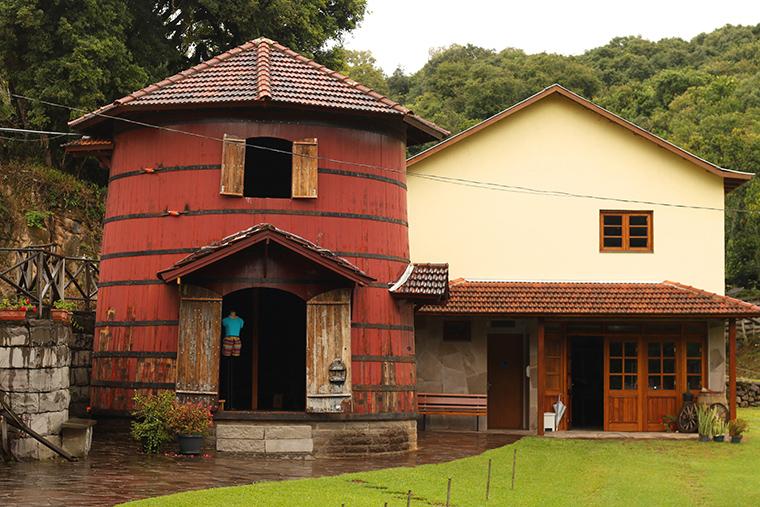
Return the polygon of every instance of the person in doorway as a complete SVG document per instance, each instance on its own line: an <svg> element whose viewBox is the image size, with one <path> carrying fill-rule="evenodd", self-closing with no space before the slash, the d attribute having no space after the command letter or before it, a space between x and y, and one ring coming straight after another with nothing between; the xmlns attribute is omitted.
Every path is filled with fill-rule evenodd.
<svg viewBox="0 0 760 507"><path fill-rule="evenodd" d="M228 316L223 319L222 323L224 330L224 334L222 355L226 357L239 357L241 353L241 346L240 333L244 325L244 320L237 315L235 310L231 310Z"/></svg>

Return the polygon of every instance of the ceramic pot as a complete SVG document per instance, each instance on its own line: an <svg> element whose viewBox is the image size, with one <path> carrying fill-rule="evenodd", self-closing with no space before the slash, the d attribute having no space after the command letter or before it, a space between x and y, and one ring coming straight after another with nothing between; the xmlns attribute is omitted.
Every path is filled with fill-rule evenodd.
<svg viewBox="0 0 760 507"><path fill-rule="evenodd" d="M714 436L713 439L716 442L723 442L725 441L725 437L724 435L720 435L718 436Z"/></svg>
<svg viewBox="0 0 760 507"><path fill-rule="evenodd" d="M71 318L71 313L67 310L55 309L51 309L51 316L52 320L66 323L70 322Z"/></svg>
<svg viewBox="0 0 760 507"><path fill-rule="evenodd" d="M0 312L0 321L24 321L26 317L26 310L8 309L2 309Z"/></svg>
<svg viewBox="0 0 760 507"><path fill-rule="evenodd" d="M179 451L180 454L191 455L197 455L201 454L204 438L202 435L178 435Z"/></svg>
<svg viewBox="0 0 760 507"><path fill-rule="evenodd" d="M705 435L699 435L699 441L702 442L708 442L712 439L709 436Z"/></svg>
<svg viewBox="0 0 760 507"><path fill-rule="evenodd" d="M732 443L736 444L741 443L743 436L744 435L735 435L731 437L731 443Z"/></svg>

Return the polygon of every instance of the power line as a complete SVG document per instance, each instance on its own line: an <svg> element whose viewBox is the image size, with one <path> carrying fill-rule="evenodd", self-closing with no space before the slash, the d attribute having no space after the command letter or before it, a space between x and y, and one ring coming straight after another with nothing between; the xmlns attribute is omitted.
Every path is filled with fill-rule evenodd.
<svg viewBox="0 0 760 507"><path fill-rule="evenodd" d="M78 136L81 134L66 132L47 131L41 130L22 129L16 128L4 127L0 127L0 131L6 132L17 133L24 133L43 134L47 135L70 136Z"/></svg>
<svg viewBox="0 0 760 507"><path fill-rule="evenodd" d="M710 211L748 213L753 214L760 213L760 210L755 210L735 208L724 208L652 201L639 200L588 194L582 194L564 191L542 189L460 178L412 173L407 173L407 176L463 186L507 192L570 198L579 198L655 206L659 206ZM44 104L86 114L105 118L154 129L201 138L223 143L225 139L178 129L106 114L95 111L91 112L84 109L18 94L11 93L11 97ZM406 171L373 164L348 161L326 157L296 154L291 151L247 143L243 143L246 147L324 161L392 172L402 174ZM72 133L62 133L68 135L80 135Z"/></svg>

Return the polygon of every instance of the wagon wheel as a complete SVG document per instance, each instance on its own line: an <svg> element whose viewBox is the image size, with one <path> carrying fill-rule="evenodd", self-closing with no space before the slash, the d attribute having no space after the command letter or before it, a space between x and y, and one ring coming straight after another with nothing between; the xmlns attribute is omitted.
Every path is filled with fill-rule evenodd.
<svg viewBox="0 0 760 507"><path fill-rule="evenodd" d="M727 422L729 419L729 412L727 408L724 404L720 403L714 403L709 406L710 409L715 411L718 416L724 421Z"/></svg>
<svg viewBox="0 0 760 507"><path fill-rule="evenodd" d="M686 402L683 406L678 417L677 423L679 431L683 433L693 433L697 431L697 413L696 404Z"/></svg>

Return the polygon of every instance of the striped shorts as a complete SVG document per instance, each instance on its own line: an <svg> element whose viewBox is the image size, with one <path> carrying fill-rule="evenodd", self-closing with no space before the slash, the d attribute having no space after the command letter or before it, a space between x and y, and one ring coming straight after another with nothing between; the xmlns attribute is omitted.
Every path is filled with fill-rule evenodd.
<svg viewBox="0 0 760 507"><path fill-rule="evenodd" d="M239 357L241 353L241 341L239 337L234 336L228 336L223 338L223 342L222 355L226 357Z"/></svg>

